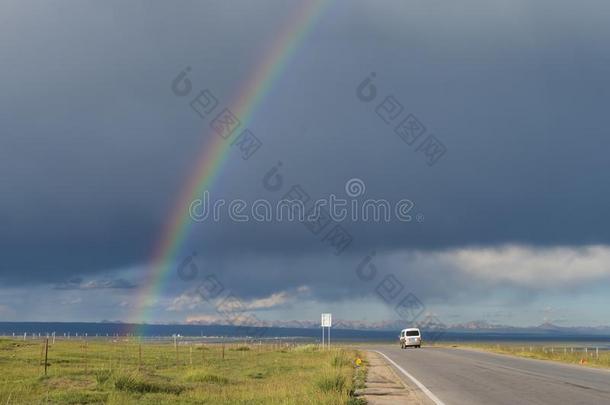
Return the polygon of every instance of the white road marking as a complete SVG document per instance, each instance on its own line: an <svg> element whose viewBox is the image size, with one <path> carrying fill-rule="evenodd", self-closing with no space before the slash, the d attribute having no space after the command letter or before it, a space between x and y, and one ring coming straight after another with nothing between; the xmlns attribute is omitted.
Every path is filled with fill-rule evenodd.
<svg viewBox="0 0 610 405"><path fill-rule="evenodd" d="M426 387L414 377L403 368L383 353L379 351L374 351L381 355L406 376L418 386L436 405L446 405L437 397Z"/></svg>

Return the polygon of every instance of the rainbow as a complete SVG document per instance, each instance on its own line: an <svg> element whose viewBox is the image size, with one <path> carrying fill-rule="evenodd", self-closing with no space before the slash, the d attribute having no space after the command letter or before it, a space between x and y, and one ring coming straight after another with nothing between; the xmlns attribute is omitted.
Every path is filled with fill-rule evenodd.
<svg viewBox="0 0 610 405"><path fill-rule="evenodd" d="M183 244L188 237L192 222L188 210L192 200L202 195L203 191L212 186L227 157L231 141L223 138L213 133L196 161L195 167L185 183L151 257L145 280L139 290L137 299L129 319L134 326L133 334L143 334L145 325L152 317L152 308L156 300L160 296ZM257 108L278 78L286 68L290 59L304 38L313 27L327 2L323 0L309 0L303 2L286 23L283 29L243 86L239 88L237 95L229 105L231 110L241 121L241 129L245 128L252 119Z"/></svg>

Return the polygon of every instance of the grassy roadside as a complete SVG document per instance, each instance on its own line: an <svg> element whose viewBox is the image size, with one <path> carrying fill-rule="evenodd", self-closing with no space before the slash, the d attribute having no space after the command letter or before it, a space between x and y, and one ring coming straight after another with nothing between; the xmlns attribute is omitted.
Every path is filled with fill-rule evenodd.
<svg viewBox="0 0 610 405"><path fill-rule="evenodd" d="M366 366L356 367L356 359L362 357L358 351L350 348L323 350L314 345L289 346L267 345L226 345L223 353L222 344L203 344L178 345L177 349L171 344L140 344L134 341L58 341L49 347L48 376L44 377L43 344L39 341L0 340L0 404L42 403L81 404L327 404L360 404L360 400L352 397L353 391L364 383Z"/></svg>
<svg viewBox="0 0 610 405"><path fill-rule="evenodd" d="M589 347L586 352L583 347L576 344L572 346L567 345L563 346L551 345L546 346L538 344L534 345L525 343L513 344L499 343L501 344L481 343L442 343L435 346L448 347L469 348L522 357L535 359L556 361L565 363L604 368L610 368L610 351L601 351L596 352L594 347Z"/></svg>

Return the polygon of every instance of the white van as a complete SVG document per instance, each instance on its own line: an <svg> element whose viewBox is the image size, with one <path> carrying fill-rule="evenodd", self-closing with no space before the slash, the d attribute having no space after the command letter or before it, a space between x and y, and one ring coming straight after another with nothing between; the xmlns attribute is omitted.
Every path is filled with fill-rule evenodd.
<svg viewBox="0 0 610 405"><path fill-rule="evenodd" d="M400 336L399 335L401 348L404 349L410 346L418 348L422 347L421 346L421 334L419 328L407 328L402 330Z"/></svg>

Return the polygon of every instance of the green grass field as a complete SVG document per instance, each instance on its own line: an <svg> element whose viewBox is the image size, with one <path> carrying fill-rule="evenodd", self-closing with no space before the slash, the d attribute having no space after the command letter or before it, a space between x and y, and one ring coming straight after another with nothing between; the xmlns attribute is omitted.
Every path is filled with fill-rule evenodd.
<svg viewBox="0 0 610 405"><path fill-rule="evenodd" d="M49 344L47 372L44 376L44 343L39 341L0 340L0 404L48 403L53 404L291 404L360 404L359 400L351 396L353 390L363 385L365 366L355 366L356 360L362 355L355 350L336 348L324 351L313 345L294 346L265 344L237 345L225 345L224 354L221 344L179 344L176 349L172 343L152 344L140 344L133 340L103 341L58 341L53 345Z"/></svg>
<svg viewBox="0 0 610 405"><path fill-rule="evenodd" d="M525 343L514 344L470 343L445 343L438 346L448 346L479 349L504 354L508 354L523 357L536 359L556 361L587 366L610 368L610 351L601 351L596 352L594 347L589 347L586 353L583 347L577 344L560 346L554 345L529 344Z"/></svg>

